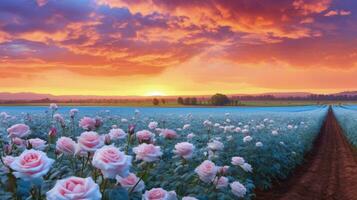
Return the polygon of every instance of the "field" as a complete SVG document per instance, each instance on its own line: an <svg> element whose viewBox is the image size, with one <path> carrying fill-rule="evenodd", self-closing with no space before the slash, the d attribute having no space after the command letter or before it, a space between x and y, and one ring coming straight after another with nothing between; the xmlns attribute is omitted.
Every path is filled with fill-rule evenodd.
<svg viewBox="0 0 357 200"><path fill-rule="evenodd" d="M355 152L343 135L354 145L357 146L357 107L352 105L333 106L333 110L326 106L234 107L172 107L162 108L148 107L136 108L132 107L86 106L74 107L51 104L51 106L0 106L0 146L1 150L0 195L1 199L56 199L56 190L69 189L68 182L72 184L79 183L91 188L91 199L143 199L156 193L164 194L170 199L188 199L192 197L199 199L298 199L320 195L321 188L328 188L331 181L353 185L345 176L354 177L346 166L354 166ZM332 187L329 191L333 195L339 188ZM339 193L349 195L350 191L341 189ZM319 170L315 173L310 170L315 168ZM329 185L319 184L323 182Z"/></svg>

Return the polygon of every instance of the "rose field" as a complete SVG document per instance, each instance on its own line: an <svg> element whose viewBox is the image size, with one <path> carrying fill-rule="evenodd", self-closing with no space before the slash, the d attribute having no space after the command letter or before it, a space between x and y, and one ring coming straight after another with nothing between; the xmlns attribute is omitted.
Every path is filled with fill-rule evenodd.
<svg viewBox="0 0 357 200"><path fill-rule="evenodd" d="M318 135L328 110L327 106L276 107L244 108L156 108L104 107L63 107L52 104L48 107L34 106L0 107L0 147L1 151L0 176L0 199L43 199L56 200L79 199L95 200L102 199L182 199L186 200L195 199L254 199L257 191L262 191L271 188L275 183L287 178L297 166L303 163L305 154L313 148L314 141ZM335 107L336 116L346 133L347 137L353 144L357 145L357 115L353 107Z"/></svg>

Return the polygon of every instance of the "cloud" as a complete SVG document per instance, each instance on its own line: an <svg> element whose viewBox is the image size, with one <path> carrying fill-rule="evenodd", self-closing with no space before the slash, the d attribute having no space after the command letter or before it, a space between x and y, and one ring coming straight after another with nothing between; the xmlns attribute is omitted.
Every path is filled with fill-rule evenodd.
<svg viewBox="0 0 357 200"><path fill-rule="evenodd" d="M110 76L157 75L188 61L205 52L211 52L211 48L220 50L214 54L210 53L211 56L234 63L243 64L272 63L276 64L287 63L290 67L299 68L325 67L330 68L350 68L356 65L356 41L354 37L356 33L355 17L352 13L353 6L336 5L330 0L255 0L227 1L209 0L205 1L155 0L63 0L59 1L51 0L46 1L42 0L2 0L0 8L0 67L27 65L29 70L33 67L41 67L37 70L48 71L55 68L87 76ZM350 15L342 18L326 17L334 15Z"/></svg>

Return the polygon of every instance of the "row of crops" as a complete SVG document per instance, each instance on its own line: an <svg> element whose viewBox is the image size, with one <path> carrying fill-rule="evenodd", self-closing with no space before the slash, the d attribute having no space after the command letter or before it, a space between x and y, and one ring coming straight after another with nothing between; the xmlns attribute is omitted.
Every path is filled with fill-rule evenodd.
<svg viewBox="0 0 357 200"><path fill-rule="evenodd" d="M1 150L0 179L0 199L117 199L250 199L254 197L254 188L270 188L274 181L286 178L293 169L303 161L304 154L311 149L313 141L317 135L327 112L327 106L303 108L302 109L273 111L265 110L246 112L235 111L223 113L214 111L209 114L196 112L160 112L142 113L138 110L126 114L113 113L109 110L94 113L86 113L85 109L74 109L64 112L54 104L42 112L13 114L5 112L0 112L0 146Z"/></svg>
<svg viewBox="0 0 357 200"><path fill-rule="evenodd" d="M336 106L333 108L335 116L336 116L338 121L342 128L348 140L349 140L352 145L357 146L357 107L355 106L351 106L346 105L342 106Z"/></svg>

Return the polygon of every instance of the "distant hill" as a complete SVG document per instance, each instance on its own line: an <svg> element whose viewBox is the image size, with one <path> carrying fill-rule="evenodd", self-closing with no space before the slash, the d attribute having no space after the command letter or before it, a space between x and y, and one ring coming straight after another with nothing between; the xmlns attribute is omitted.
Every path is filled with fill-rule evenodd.
<svg viewBox="0 0 357 200"><path fill-rule="evenodd" d="M45 94L25 92L18 93L0 92L0 101L8 101L15 100L13 101L22 100L40 100L44 99L57 100L82 100L91 99L95 100L102 99L118 99L116 100L125 99L148 99L154 97L140 96L107 96L85 95L59 95ZM250 94L226 94L229 96L273 96L277 98L296 97L307 97L311 95L319 95L315 94L306 92L270 92L272 93ZM344 95L351 96L357 96L357 91L344 91L346 92L334 93L329 95L340 96ZM173 99L179 96L161 96L157 98L171 98ZM197 95L204 98L212 96L210 95ZM182 97L188 97L191 95L182 95Z"/></svg>
<svg viewBox="0 0 357 200"><path fill-rule="evenodd" d="M356 96L357 95L357 91L346 91L342 92L333 94L339 96L341 95L354 96Z"/></svg>

